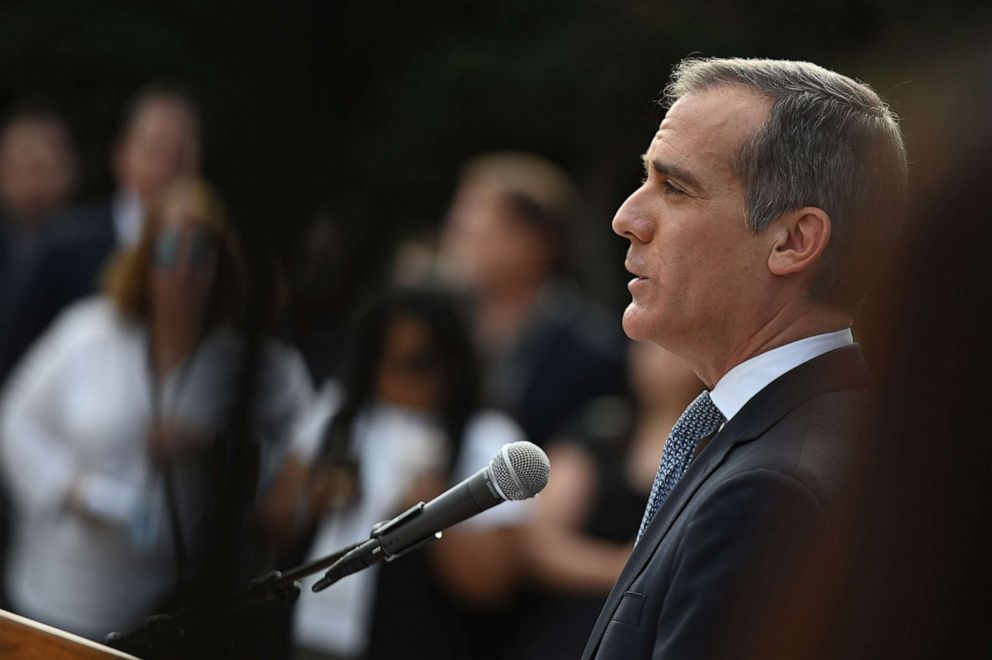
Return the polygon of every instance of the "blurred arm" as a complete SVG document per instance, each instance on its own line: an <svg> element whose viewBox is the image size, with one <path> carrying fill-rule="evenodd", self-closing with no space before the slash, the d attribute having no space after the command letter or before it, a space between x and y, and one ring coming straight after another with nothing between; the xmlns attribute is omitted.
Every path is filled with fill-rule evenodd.
<svg viewBox="0 0 992 660"><path fill-rule="evenodd" d="M521 551L521 535L527 520L532 514L534 501L506 502L444 532L442 539L428 547L442 582L452 594L466 601L481 605L503 604L514 595L524 574L525 560ZM509 418L497 413L480 413L470 424L466 432L464 450L452 480L460 481L485 466L504 444L524 439L522 431Z"/></svg>
<svg viewBox="0 0 992 660"><path fill-rule="evenodd" d="M592 504L597 489L595 467L590 456L577 447L562 443L549 449L549 459L553 467L548 485L536 500L536 514L523 537L523 548L529 564L530 576L539 583L559 591L586 593L608 593L626 562L632 548L630 544L618 544L592 538L581 531Z"/></svg>
<svg viewBox="0 0 992 660"><path fill-rule="evenodd" d="M92 385L75 381L68 367L73 351L78 350L81 328L78 317L71 313L36 342L9 380L0 409L0 456L4 475L15 504L25 512L50 512L66 508L80 514L110 521L125 522L141 494L134 486L119 481L108 475L83 472L79 459L79 448L74 446L68 430L63 428L64 394L69 387Z"/></svg>
<svg viewBox="0 0 992 660"><path fill-rule="evenodd" d="M329 421L337 406L338 394L336 386L327 382L318 395L310 400L304 409L294 412L297 419L290 434L289 448L281 465L277 468L268 488L259 490L262 494L257 508L255 522L266 544L279 553L291 552L306 537L324 512L330 499L329 477L315 463Z"/></svg>

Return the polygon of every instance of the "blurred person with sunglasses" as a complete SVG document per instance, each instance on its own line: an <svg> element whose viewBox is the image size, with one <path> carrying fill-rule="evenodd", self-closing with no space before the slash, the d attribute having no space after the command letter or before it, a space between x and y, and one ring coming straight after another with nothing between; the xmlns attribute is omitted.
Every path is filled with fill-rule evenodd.
<svg viewBox="0 0 992 660"><path fill-rule="evenodd" d="M14 535L5 571L11 605L24 615L94 639L134 626L177 590L195 582L209 555L209 539L219 523L215 519L237 438L231 438L243 378L246 344L233 329L243 306L246 284L242 255L220 200L203 180L181 179L168 187L146 221L136 246L115 259L106 273L103 295L80 301L65 311L26 356L12 376L0 404L0 466L12 494ZM258 466L254 478L262 481L291 425L311 394L310 382L298 353L269 342L262 348L248 425Z"/></svg>

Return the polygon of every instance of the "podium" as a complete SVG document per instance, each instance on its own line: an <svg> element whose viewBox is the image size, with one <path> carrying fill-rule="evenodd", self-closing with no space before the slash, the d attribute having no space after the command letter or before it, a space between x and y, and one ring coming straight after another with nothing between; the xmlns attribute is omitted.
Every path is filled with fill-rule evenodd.
<svg viewBox="0 0 992 660"><path fill-rule="evenodd" d="M133 656L89 640L31 620L0 609L0 658L7 660L103 660L110 659L139 660Z"/></svg>

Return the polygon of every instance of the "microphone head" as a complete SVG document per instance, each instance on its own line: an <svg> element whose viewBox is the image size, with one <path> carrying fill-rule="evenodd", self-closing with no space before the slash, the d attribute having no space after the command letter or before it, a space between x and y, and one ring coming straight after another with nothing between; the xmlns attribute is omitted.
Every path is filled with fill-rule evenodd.
<svg viewBox="0 0 992 660"><path fill-rule="evenodd" d="M544 488L548 481L550 470L549 459L543 450L531 442L519 441L504 445L490 462L489 469L494 483L506 500L521 500L533 497Z"/></svg>

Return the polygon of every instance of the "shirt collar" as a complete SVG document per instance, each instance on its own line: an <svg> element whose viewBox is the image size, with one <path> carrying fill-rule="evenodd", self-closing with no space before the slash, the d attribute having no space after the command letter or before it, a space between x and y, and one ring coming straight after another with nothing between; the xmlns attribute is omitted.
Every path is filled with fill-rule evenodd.
<svg viewBox="0 0 992 660"><path fill-rule="evenodd" d="M138 197L134 192L127 190L120 190L113 200L112 212L115 232L118 245L127 248L132 248L137 244L143 222L144 210Z"/></svg>
<svg viewBox="0 0 992 660"><path fill-rule="evenodd" d="M854 343L851 329L847 329L817 335L795 341L762 353L739 364L728 372L717 382L710 395L713 402L728 421L741 410L748 401L778 377L808 361L828 352Z"/></svg>

